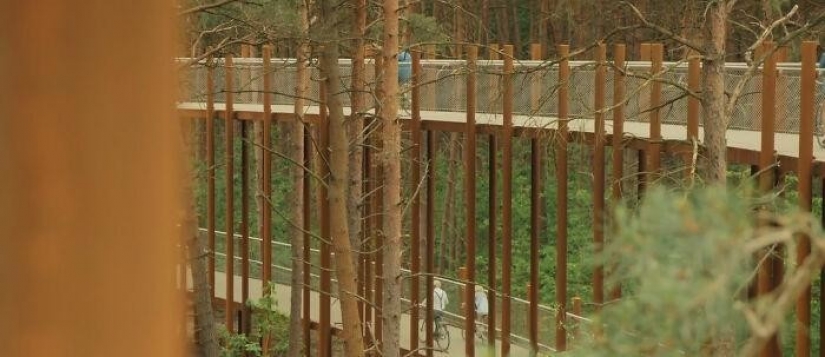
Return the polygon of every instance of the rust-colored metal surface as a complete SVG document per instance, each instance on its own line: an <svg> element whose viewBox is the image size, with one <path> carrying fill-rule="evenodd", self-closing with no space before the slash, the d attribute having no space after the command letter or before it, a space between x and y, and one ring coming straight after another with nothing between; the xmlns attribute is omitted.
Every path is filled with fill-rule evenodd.
<svg viewBox="0 0 825 357"><path fill-rule="evenodd" d="M312 188L312 184L311 175L305 174L303 177L303 188L302 197L303 217L302 228L305 233L303 239L304 243L303 250L303 282L302 303L303 319L302 323L304 351L305 356L309 357L311 349L310 323L311 319L311 266L311 237L310 232L312 228L311 192ZM304 168L313 168L313 160L312 149L313 145L312 132L312 127L306 126L304 132Z"/></svg>
<svg viewBox="0 0 825 357"><path fill-rule="evenodd" d="M364 228L363 232L364 238L364 251L362 255L363 262L364 278L362 283L364 292L363 297L367 305L364 309L364 321L370 323L372 322L374 307L372 304L374 292L373 288L374 284L373 268L374 262L374 256L371 252L375 245L374 240L375 232L373 227L375 226L374 210L375 205L374 192L376 188L375 181L375 169L373 168L374 156L374 140L372 134L364 137L366 144L363 149L363 184L364 188L363 192L367 195L364 201ZM367 117L364 122L364 132L370 132L375 124L375 118ZM370 329L366 322L363 328Z"/></svg>
<svg viewBox="0 0 825 357"><path fill-rule="evenodd" d="M625 115L623 102L625 99L625 77L623 71L614 71L613 78L613 97L612 122L613 128L611 141L612 143L612 175L611 179L612 187L612 202L614 207L619 205L623 197L622 188L622 182L624 174L624 165L623 161L625 148L623 143L624 135L624 123ZM625 68L626 48L624 44L617 44L614 48L614 55L613 65L617 68ZM617 284L611 288L610 297L613 301L621 297L621 285ZM614 234L619 227L617 224L613 224Z"/></svg>
<svg viewBox="0 0 825 357"><path fill-rule="evenodd" d="M467 278L468 282L465 286L466 307L465 312L465 329L467 338L465 338L465 356L475 356L475 339L471 337L475 335L475 322L474 285L476 273L476 163L476 64L478 53L478 46L467 46L466 51L468 72L467 77L466 95L467 101L464 156L465 193L467 248L466 256Z"/></svg>
<svg viewBox="0 0 825 357"><path fill-rule="evenodd" d="M512 78L514 70L513 61L513 45L504 45L504 72L502 78L502 109L503 113L502 150L502 249L502 293L504 297L502 300L501 349L501 356L509 356L510 351L511 313L511 303L510 298L512 294L511 278L512 266L512 150L513 118L513 82Z"/></svg>
<svg viewBox="0 0 825 357"><path fill-rule="evenodd" d="M179 255L173 245L197 232L178 227L191 202L184 202L183 181L193 179L184 163L181 125L174 113L176 74L174 70L175 28L174 9L169 1L158 0L106 3L48 0L40 1L3 1L0 10L2 81L0 85L0 197L0 268L0 303L2 356L145 356L168 357L185 355L179 332L183 314L183 294L175 288L174 273Z"/></svg>
<svg viewBox="0 0 825 357"><path fill-rule="evenodd" d="M810 212L812 208L812 181L811 164L813 160L813 138L815 107L816 79L817 75L816 66L818 42L805 40L802 44L801 54L802 58L800 96L800 113L799 162L797 174L798 178L799 202L801 210ZM811 322L811 288L809 287L797 298L796 315L797 322L796 345L796 356L811 356L811 342L810 334ZM797 247L797 264L801 265L804 260L811 253L810 237L800 237Z"/></svg>
<svg viewBox="0 0 825 357"><path fill-rule="evenodd" d="M661 127L661 118L660 111L662 103L662 85L660 80L656 79L651 82L651 85L649 114L650 126L649 143L647 157L649 161L647 167L649 171L648 176L648 182L652 183L660 177L661 173L661 144L662 140ZM662 43L651 44L651 76L657 76L662 70L662 66L664 51Z"/></svg>
<svg viewBox="0 0 825 357"><path fill-rule="evenodd" d="M331 271L332 267L331 260L331 248L329 243L331 238L330 215L328 185L323 183L319 186L320 236L320 274L319 319L320 326L317 351L319 357L330 357L332 353L330 329L331 321ZM320 81L320 91L322 100L319 113L318 138L320 165L319 174L325 183L329 183L329 122L325 101L327 93L325 82Z"/></svg>
<svg viewBox="0 0 825 357"><path fill-rule="evenodd" d="M225 252L226 300L224 310L225 324L229 332L235 332L234 323L235 312L234 307L234 206L234 190L232 184L234 180L234 147L233 92L233 56L229 53L225 58L225 101L226 108L224 112L225 150L225 209L226 225Z"/></svg>
<svg viewBox="0 0 825 357"><path fill-rule="evenodd" d="M426 141L426 155L427 161L426 182L426 232L425 245L426 257L424 273L426 274L426 303L425 344L427 357L433 357L433 326L434 318L432 292L434 287L434 279L435 241L435 229L436 219L435 215L436 179L435 170L431 169L436 166L436 147L437 133L433 131L428 131Z"/></svg>
<svg viewBox="0 0 825 357"><path fill-rule="evenodd" d="M567 338L566 323L566 317L568 278L567 264L568 248L568 139L568 122L569 116L568 107L566 102L569 95L569 45L558 45L557 50L558 54L562 60L559 63L559 113L559 120L558 135L556 139L556 147L557 213L556 228L557 232L556 243L556 294L555 298L558 308L555 318L555 342L557 347L566 347Z"/></svg>
<svg viewBox="0 0 825 357"><path fill-rule="evenodd" d="M420 91L419 87L422 71L420 60L420 53L413 51L412 58L411 99L412 128L411 133L412 140L410 192L415 193L412 198L411 227L411 269L410 290L411 294L410 335L410 350L417 351L419 339L419 330L418 325L420 318L419 310L420 294L420 276L421 256L420 252L421 240L421 194L418 189L421 181L422 137L420 107Z"/></svg>
<svg viewBox="0 0 825 357"><path fill-rule="evenodd" d="M698 97L700 90L701 90L700 59L698 55L692 54L688 62L688 89L697 96L691 95L688 97L687 116L687 139L690 141L699 139L698 135L698 131L700 115L700 101Z"/></svg>
<svg viewBox="0 0 825 357"><path fill-rule="evenodd" d="M206 110L207 160L207 221L209 252L208 268L209 270L209 279L212 299L215 295L215 256L216 220L215 177L216 173L215 150L215 131L214 127L215 121L214 98L215 89L214 80L214 66L210 65L207 69Z"/></svg>
<svg viewBox="0 0 825 357"><path fill-rule="evenodd" d="M373 161L373 167L374 171L373 176L375 183L373 209L374 224L373 228L375 244L375 250L373 254L375 279L374 280L374 298L373 303L375 307L374 314L374 329L373 334L378 345L379 350L383 335L383 318L381 312L383 308L383 251L376 248L383 247L384 238L383 234L384 228L383 221L384 208L383 210L384 199L383 190L384 180L384 170L379 157L375 157ZM383 60L381 56L375 56L375 62L376 78L381 78L384 72ZM383 140L379 137L374 137L374 142L375 154L383 153ZM381 120L376 120L374 134L379 136L382 131L383 133ZM383 91L376 91L376 99L379 103L383 101Z"/></svg>
<svg viewBox="0 0 825 357"><path fill-rule="evenodd" d="M531 148L530 155L531 178L530 191L530 242L529 285L539 287L539 236L541 229L540 210L541 204L540 196L541 190L541 144L537 135L533 135L530 141ZM538 322L538 288L528 290L528 299L529 303L528 310L528 337L531 353L536 353L538 349L538 337L539 333ZM531 81L531 111L537 111L539 106L539 100L541 89L540 75L533 75ZM531 60L542 60L541 44L532 44L531 49Z"/></svg>
<svg viewBox="0 0 825 357"><path fill-rule="evenodd" d="M496 240L497 234L498 219L497 215L498 205L497 195L498 185L498 162L497 157L498 153L496 133L488 135L488 220L489 224L488 229L488 286L487 293L489 309L487 319L487 327L488 355L492 357L496 355L495 344L496 339L497 289L497 282L498 278L496 266L497 262L496 258L498 245ZM495 86L489 91L488 104L492 106L496 104L495 94L499 89L499 81L494 81ZM499 56L499 50L497 45L491 45L489 53L489 60L498 60Z"/></svg>
<svg viewBox="0 0 825 357"><path fill-rule="evenodd" d="M272 122L272 109L271 104L272 100L271 65L272 46L268 45L263 47L263 108L264 114L262 121L261 139L260 143L262 147L260 156L263 162L260 167L262 168L260 187L259 188L263 196L260 215L261 236L262 278L265 289L271 281L272 251L271 212L271 207L270 203L272 198L271 173L272 156L270 151L272 147L271 132Z"/></svg>
<svg viewBox="0 0 825 357"><path fill-rule="evenodd" d="M241 323L238 329L248 334L251 329L251 309L245 304L249 299L249 163L249 154L248 141L250 138L249 128L252 123L248 121L241 121L241 143L240 147L241 151L241 219L240 223L241 243L240 247L241 251L241 311Z"/></svg>
<svg viewBox="0 0 825 357"><path fill-rule="evenodd" d="M595 111L595 131L593 161L593 226L594 248L595 255L601 254L604 242L605 180L605 168L606 164L605 153L605 119L602 111L605 106L606 45L600 43L595 49L595 60L597 64L595 75L595 90L594 95ZM604 304L604 265L597 265L594 270L593 285L595 304Z"/></svg>

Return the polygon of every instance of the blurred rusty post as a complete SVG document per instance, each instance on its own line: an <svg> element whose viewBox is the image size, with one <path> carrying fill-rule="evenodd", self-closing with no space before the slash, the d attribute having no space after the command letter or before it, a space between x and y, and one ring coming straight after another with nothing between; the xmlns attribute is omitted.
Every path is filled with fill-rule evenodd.
<svg viewBox="0 0 825 357"><path fill-rule="evenodd" d="M246 303L249 298L249 163L249 154L248 141L250 137L248 120L243 120L240 122L241 128L241 143L240 147L241 151L241 226L240 228L241 234L241 324L239 330L247 334L251 331L251 308Z"/></svg>
<svg viewBox="0 0 825 357"><path fill-rule="evenodd" d="M540 107L540 101L542 88L541 83L541 74L537 71L535 71L530 74L530 113L537 113ZM530 45L530 59L534 61L542 61L542 45L539 43L535 43Z"/></svg>
<svg viewBox="0 0 825 357"><path fill-rule="evenodd" d="M262 276L264 290L268 289L268 286L271 281L271 268L272 264L271 259L272 248L271 239L271 168L271 150L272 144L271 135L272 117L271 96L272 86L270 73L271 68L272 45L267 45L263 47L263 102L262 141L261 157L263 161L261 167L262 169L260 187L260 191L263 196L260 215L261 237Z"/></svg>
<svg viewBox="0 0 825 357"><path fill-rule="evenodd" d="M817 52L818 41L803 41L802 46L802 58L800 96L800 125L798 171L798 182L800 208L805 211L810 212L812 208L812 175L814 123L815 107ZM796 356L810 356L811 344L810 334L811 324L811 290L810 286L798 297L796 309L797 322L796 331ZM811 251L810 237L800 237L797 247L797 264L801 265Z"/></svg>
<svg viewBox="0 0 825 357"><path fill-rule="evenodd" d="M411 135L412 139L410 191L415 193L412 198L411 217L411 290L410 341L410 350L415 352L418 348L419 336L418 324L420 317L418 304L420 300L420 264L421 256L420 252L421 234L421 195L418 189L421 179L421 152L422 138L420 108L420 93L419 84L421 80L420 53L416 51L412 53L411 111L412 121Z"/></svg>
<svg viewBox="0 0 825 357"><path fill-rule="evenodd" d="M425 292L426 296L425 317L425 344L427 357L433 357L433 324L434 318L432 292L434 280L433 281L435 246L435 215L436 177L434 168L436 164L436 150L435 146L436 138L436 132L431 130L427 131L426 148L427 167L426 174L426 232L425 245L426 257L424 270L426 274L426 285Z"/></svg>
<svg viewBox="0 0 825 357"><path fill-rule="evenodd" d="M233 86L234 82L233 75L233 58L231 54L227 54L225 58L225 109L224 113L225 137L225 184L225 213L226 217L225 258L225 305L224 314L226 327L230 333L235 332L234 325L234 225L234 189L233 185L234 179L234 135Z"/></svg>
<svg viewBox="0 0 825 357"><path fill-rule="evenodd" d="M374 156L373 165L374 190L373 193L373 228L374 236L373 238L375 243L373 256L374 268L374 288L373 292L374 296L374 329L373 333L379 349L382 340L383 328L383 320L381 312L383 308L383 257L382 248L384 243L383 234L383 216L384 212L383 207L384 198L383 191L384 180L383 175L384 170L379 157ZM383 152L383 141L378 133L382 133L381 120L374 121L374 132L377 137L374 137L374 155L381 155ZM379 78L379 87L384 75L383 58L378 54L375 58L376 68L376 77ZM384 91L376 91L376 99L379 103L383 102Z"/></svg>
<svg viewBox="0 0 825 357"><path fill-rule="evenodd" d="M662 140L660 108L662 104L662 94L661 90L662 86L658 78L653 78L659 75L662 70L663 54L663 46L661 43L651 44L651 61L652 61L650 74L652 79L650 96L650 106L649 110L650 124L650 128L647 157L649 161L648 168L648 183L652 183L660 177L661 171L660 167L661 163L660 157Z"/></svg>
<svg viewBox="0 0 825 357"><path fill-rule="evenodd" d="M614 208L621 204L622 196L622 182L624 174L623 170L624 146L623 142L624 122L625 111L623 103L625 99L625 76L623 72L625 68L626 48L624 44L617 44L614 48L614 64L613 80L614 84L613 93L613 107L612 112L613 116L612 149L612 200ZM614 300L621 297L621 284L617 283L612 288L610 292L610 299ZM613 230L615 235L620 228L614 219Z"/></svg>
<svg viewBox="0 0 825 357"><path fill-rule="evenodd" d="M487 294L489 307L487 327L488 355L495 356L496 324L497 275L496 262L497 246L496 242L497 226L497 211L498 207L497 196L497 150L497 142L496 133L491 133L488 137L488 220L488 287ZM491 79L489 83L487 108L489 112L496 112L499 107L497 97L500 92L500 77L488 73L486 77ZM499 60L500 54L498 44L491 44L489 48L489 60Z"/></svg>
<svg viewBox="0 0 825 357"><path fill-rule="evenodd" d="M687 140L692 142L699 140L698 134L700 106L699 98L693 95L688 96L687 117ZM692 53L689 55L688 66L688 87L694 94L698 95L701 90L700 58L697 53Z"/></svg>
<svg viewBox="0 0 825 357"><path fill-rule="evenodd" d="M183 340L176 337L183 313L183 295L175 287L176 244L198 232L180 228L191 204L182 185L193 178L184 158L181 124L174 112L177 74L173 60L175 45L175 10L169 1L114 2L105 4L59 0L5 1L1 9L3 73L0 83L0 192L0 228L0 282L4 288L0 296L0 339L4 356L108 356L114 352L124 357L143 356L167 357L184 355Z"/></svg>
<svg viewBox="0 0 825 357"><path fill-rule="evenodd" d="M776 62L775 43L767 41L762 46L761 53L767 56L763 66L762 87L762 110L761 133L761 149L759 157L759 189L763 194L771 191L775 184L775 142L776 92ZM771 290L771 268L770 247L757 255L760 261L765 261L759 267L757 285L759 295L768 294ZM759 355L766 357L776 356L779 351L777 336L774 334Z"/></svg>
<svg viewBox="0 0 825 357"><path fill-rule="evenodd" d="M528 294L529 308L529 339L532 353L537 353L538 349L538 306L539 302L538 298L539 276L539 238L541 221L539 216L541 200L540 201L541 183L541 147L537 131L531 134L537 136L530 139L531 148L530 153L530 158L531 162L530 167L531 174L530 195L530 252L529 279L534 289L530 290Z"/></svg>
<svg viewBox="0 0 825 357"><path fill-rule="evenodd" d="M570 74L569 63L569 45L558 45L557 50L560 60L559 64L558 121L558 133L556 141L557 207L558 211L556 225L557 232L556 247L556 303L560 308L556 311L555 322L555 342L557 346L566 344L566 330L564 326L568 287L567 280L568 230L568 120L569 78Z"/></svg>
<svg viewBox="0 0 825 357"><path fill-rule="evenodd" d="M215 91L214 78L214 62L207 66L207 110L206 114L207 148L207 225L208 229L209 259L208 263L209 269L209 280L212 298L214 303L215 291L215 256L216 220L215 177L216 173L215 150L215 131L214 127L215 121L214 96Z"/></svg>
<svg viewBox="0 0 825 357"><path fill-rule="evenodd" d="M512 288L511 283L512 259L512 155L513 117L513 74L514 70L513 61L513 45L504 45L504 64L502 80L503 93L502 102L503 129L501 133L503 143L502 164L502 254L502 293L501 356L509 356L510 351L511 313L511 304Z"/></svg>
<svg viewBox="0 0 825 357"><path fill-rule="evenodd" d="M648 182L648 175L646 171L648 166L647 158L648 154L646 149L637 149L637 170L636 174L637 186L637 196L640 201L643 196ZM636 95L639 109L638 120L642 121L649 120L649 115L644 117L643 113L650 110L651 105L650 101L651 89L648 85L647 87L640 89L639 93ZM640 60L642 61L651 62L651 43L642 43L640 46ZM650 65L652 70L652 62Z"/></svg>
<svg viewBox="0 0 825 357"><path fill-rule="evenodd" d="M318 357L328 357L332 355L330 342L331 338L331 271L332 267L331 256L331 248L329 242L331 235L328 185L319 185L320 193L319 197L320 209L320 277L318 340ZM318 139L320 162L320 176L326 184L329 179L329 123L326 105L327 89L324 81L319 82L321 103L319 110Z"/></svg>
<svg viewBox="0 0 825 357"><path fill-rule="evenodd" d="M303 266L302 317L303 344L306 357L311 349L311 327L310 323L311 317L311 254L310 234L312 227L311 193L312 187L311 175L304 173L303 178L302 205L303 211L303 218L302 227L304 232L303 243ZM303 152L304 158L304 167L308 169L312 168L313 159L312 150L313 146L312 131L310 126L306 126L304 132L304 138Z"/></svg>
<svg viewBox="0 0 825 357"><path fill-rule="evenodd" d="M468 71L466 85L466 95L467 101L465 135L464 160L465 193L467 246L466 258L467 274L467 281L465 297L467 301L465 313L465 328L468 338L465 339L465 355L475 355L475 342L473 338L475 329L474 287L476 272L476 162L476 79L478 47L471 45L466 47L466 60Z"/></svg>
<svg viewBox="0 0 825 357"><path fill-rule="evenodd" d="M605 100L605 76L606 46L600 43L595 49L595 58L596 62L594 99L595 107L595 119L593 165L594 174L593 191L593 221L594 251L597 255L601 254L604 242L605 170L606 163L605 154L605 123L603 111ZM594 298L596 304L600 305L604 303L604 266L600 264L595 267L593 280Z"/></svg>

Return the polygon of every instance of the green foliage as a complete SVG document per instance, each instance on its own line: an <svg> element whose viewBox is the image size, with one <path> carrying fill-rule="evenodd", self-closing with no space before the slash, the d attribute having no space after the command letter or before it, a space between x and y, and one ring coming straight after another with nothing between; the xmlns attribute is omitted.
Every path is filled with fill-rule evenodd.
<svg viewBox="0 0 825 357"><path fill-rule="evenodd" d="M276 310L277 302L273 296L276 292L271 288L259 299L246 302L253 309L254 323L254 330L251 335L229 333L224 325L220 325L219 332L222 348L220 357L228 357L261 356L262 348L259 342L265 336L271 336L269 351L271 356L283 356L288 350L289 333L288 328L289 318Z"/></svg>

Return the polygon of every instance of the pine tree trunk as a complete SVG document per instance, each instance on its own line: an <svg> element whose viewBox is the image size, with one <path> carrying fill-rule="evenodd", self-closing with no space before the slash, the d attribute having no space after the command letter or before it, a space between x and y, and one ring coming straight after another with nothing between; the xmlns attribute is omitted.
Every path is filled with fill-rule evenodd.
<svg viewBox="0 0 825 357"><path fill-rule="evenodd" d="M367 87L365 80L365 55L364 41L367 17L367 0L357 0L355 7L355 19L353 27L355 40L354 45L354 55L352 63L351 92L351 117L347 124L348 137L354 144L349 153L349 190L348 205L350 214L349 218L350 242L353 247L360 247L360 242L362 221L361 208L363 192L362 187L363 146L364 140L363 132L364 122L362 113L365 108L365 91Z"/></svg>
<svg viewBox="0 0 825 357"><path fill-rule="evenodd" d="M290 202L293 202L291 217L293 224L290 234L291 246L291 263L292 273L290 279L290 311L288 356L299 356L302 345L302 315L304 263L303 259L304 245L309 243L304 241L304 232L300 228L304 219L303 214L303 193L306 188L303 184L305 175L304 168L297 166L305 162L304 153L304 100L307 90L307 62L309 54L308 44L303 43L298 46L296 70L296 81L294 107L295 119L289 126L288 136L289 154L294 163L291 167L291 175L294 186L291 193ZM308 10L303 1L299 1L299 19L303 32L308 31Z"/></svg>
<svg viewBox="0 0 825 357"><path fill-rule="evenodd" d="M342 338L344 342L346 356L351 357L364 356L363 340L361 334L361 322L359 318L357 302L357 286L352 247L350 243L347 200L348 172L348 140L341 96L345 94L342 87L338 64L339 54L337 42L325 46L321 54L321 67L328 90L326 101L329 111L329 128L330 150L328 163L330 167L329 188L329 202L332 249L335 255L335 270L338 281L338 295L340 302L343 323ZM326 22L334 16L329 2L323 2L323 18Z"/></svg>
<svg viewBox="0 0 825 357"><path fill-rule="evenodd" d="M708 18L704 25L705 51L702 70L704 136L703 143L706 151L701 157L703 161L701 176L709 183L716 183L724 185L726 181L726 139L725 135L728 119L725 112L726 97L725 92L725 45L727 29L726 24L728 16L728 3L724 1L709 7Z"/></svg>
<svg viewBox="0 0 825 357"><path fill-rule="evenodd" d="M387 357L400 357L401 278L401 233L402 225L401 178L401 151L400 124L398 120L398 65L397 56L399 45L398 37L399 31L398 0L384 0L384 23L383 52L384 76L382 86L384 103L380 108L379 117L383 119L383 165L385 186L383 195L385 212L384 221L383 274L383 290L382 356Z"/></svg>

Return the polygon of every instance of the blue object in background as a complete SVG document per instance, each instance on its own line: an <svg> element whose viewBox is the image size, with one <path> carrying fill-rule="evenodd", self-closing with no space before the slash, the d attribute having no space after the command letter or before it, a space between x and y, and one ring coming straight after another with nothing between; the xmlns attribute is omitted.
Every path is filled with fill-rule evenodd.
<svg viewBox="0 0 825 357"><path fill-rule="evenodd" d="M410 81L412 73L411 68L411 56L408 51L404 50L398 54L398 80L400 85L406 84Z"/></svg>
<svg viewBox="0 0 825 357"><path fill-rule="evenodd" d="M823 52L820 57L819 59L819 63L818 64L819 68L825 68L825 52Z"/></svg>

